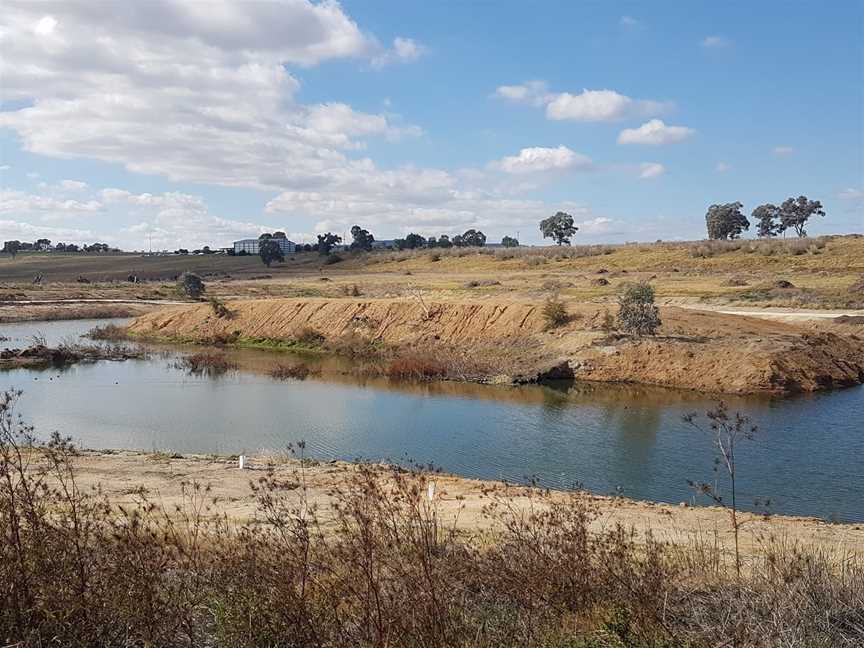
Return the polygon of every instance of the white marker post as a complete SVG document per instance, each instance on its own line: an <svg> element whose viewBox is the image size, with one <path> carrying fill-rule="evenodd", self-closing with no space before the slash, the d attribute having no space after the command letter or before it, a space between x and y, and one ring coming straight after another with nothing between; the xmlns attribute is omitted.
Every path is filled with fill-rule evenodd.
<svg viewBox="0 0 864 648"><path fill-rule="evenodd" d="M246 457L243 455L239 455L239 462L238 460L239 465L239 469L241 470L245 469L245 463Z"/></svg>

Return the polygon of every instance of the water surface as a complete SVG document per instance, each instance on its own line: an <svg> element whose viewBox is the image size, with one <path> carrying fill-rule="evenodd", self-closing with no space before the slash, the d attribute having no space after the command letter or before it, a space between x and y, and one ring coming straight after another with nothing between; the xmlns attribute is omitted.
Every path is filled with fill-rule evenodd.
<svg viewBox="0 0 864 648"><path fill-rule="evenodd" d="M91 448L118 448L228 454L282 449L289 443L305 439L308 453L319 459L332 458L430 462L447 471L471 477L524 482L533 479L556 489L580 485L594 492L676 503L694 498L686 480L714 480L712 440L683 423L682 415L715 407L717 400L696 393L644 387L577 383L545 387L502 387L448 383L416 384L344 376L281 382L265 373L275 360L270 352L234 352L243 369L217 377L192 376L176 366L176 359L159 355L144 361L108 362L74 366L61 370L14 370L0 373L0 389L15 387L25 390L19 409L43 436L57 429ZM864 387L788 399L730 398L730 408L746 413L761 427L755 439L739 446L740 500L749 508L756 497L771 497L773 512L819 516L847 521L864 521ZM0 325L0 334L14 339L5 346L21 346L37 329L52 343L80 335L97 323L93 321Z"/></svg>

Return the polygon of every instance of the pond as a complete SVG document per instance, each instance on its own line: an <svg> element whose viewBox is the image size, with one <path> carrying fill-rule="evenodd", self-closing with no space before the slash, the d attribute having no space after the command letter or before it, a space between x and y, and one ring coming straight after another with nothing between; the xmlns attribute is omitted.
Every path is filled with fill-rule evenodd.
<svg viewBox="0 0 864 648"><path fill-rule="evenodd" d="M656 388L585 383L519 387L442 383L410 383L326 373L326 378L280 381L268 376L276 355L283 360L291 356L257 351L231 351L241 369L213 377L191 375L177 365L177 355L189 349L164 349L146 360L75 365L62 370L18 369L0 372L0 389L23 389L20 411L43 437L57 430L89 448L123 448L171 452L232 454L284 449L287 444L303 440L311 457L421 462L467 477L523 482L534 481L553 488L585 487L593 492L655 501L708 503L702 497L694 500L687 479L725 483L722 473L715 473L711 439L688 426L682 418L687 412L703 412L717 405L717 399L696 393ZM741 507L751 508L756 498L771 498L771 512L814 516L841 521L864 521L864 387L791 398L726 398L730 410L745 413L760 427L754 439L740 444L738 465ZM51 343L76 338L100 322L76 321L0 325L0 335L11 338L0 346L24 346L37 331ZM339 368L341 361L321 359Z"/></svg>

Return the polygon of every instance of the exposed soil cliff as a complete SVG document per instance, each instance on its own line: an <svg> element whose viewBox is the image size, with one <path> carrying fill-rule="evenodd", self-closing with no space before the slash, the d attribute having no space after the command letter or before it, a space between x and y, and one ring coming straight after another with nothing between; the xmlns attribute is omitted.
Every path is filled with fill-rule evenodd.
<svg viewBox="0 0 864 648"><path fill-rule="evenodd" d="M657 337L634 338L602 330L604 307L593 304L567 304L570 323L548 332L540 303L498 300L427 302L418 298L385 300L323 299L279 299L230 302L230 316L219 316L208 303L168 308L139 317L129 326L132 335L202 342L229 339L297 340L311 329L330 339L362 337L405 352L437 353L457 349L480 358L488 368L484 379L503 381L531 381L540 378L572 378L610 382L634 382L725 393L791 393L864 383L864 340L858 336L783 322L668 307L661 310L663 326Z"/></svg>

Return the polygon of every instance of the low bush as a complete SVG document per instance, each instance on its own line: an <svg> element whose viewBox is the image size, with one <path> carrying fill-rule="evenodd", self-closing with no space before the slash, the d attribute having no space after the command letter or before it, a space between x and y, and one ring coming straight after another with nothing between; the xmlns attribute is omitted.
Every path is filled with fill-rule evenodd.
<svg viewBox="0 0 864 648"><path fill-rule="evenodd" d="M206 290L205 284L201 277L196 274L189 272L185 272L178 278L177 287L181 294L192 299L198 299L203 295Z"/></svg>
<svg viewBox="0 0 864 648"><path fill-rule="evenodd" d="M324 335L312 327L306 326L299 331L294 338L298 344L311 348L319 347L324 343L326 339Z"/></svg>
<svg viewBox="0 0 864 648"><path fill-rule="evenodd" d="M289 380L287 379L303 380L312 375L316 375L320 372L316 369L310 367L304 363L298 364L280 364L273 368L270 373L271 377L278 380Z"/></svg>
<svg viewBox="0 0 864 648"><path fill-rule="evenodd" d="M124 327L113 324L104 324L106 325L96 326L87 333L87 337L93 340L104 341L112 341L116 342L128 340L128 330Z"/></svg>
<svg viewBox="0 0 864 648"><path fill-rule="evenodd" d="M654 289L647 283L628 284L619 298L619 311L617 319L621 329L629 333L640 335L654 335L661 324L658 307L654 304Z"/></svg>
<svg viewBox="0 0 864 648"><path fill-rule="evenodd" d="M221 319L233 319L235 313L221 300L215 297L211 297L208 301L215 316Z"/></svg>
<svg viewBox="0 0 864 648"><path fill-rule="evenodd" d="M545 302L542 311L542 315L544 322L544 328L548 331L565 325L570 319L565 306L563 302L556 297L550 297Z"/></svg>
<svg viewBox="0 0 864 648"><path fill-rule="evenodd" d="M237 363L222 353L208 352L200 352L183 356L179 360L175 365L185 370L189 373L195 375L217 376L238 368Z"/></svg>
<svg viewBox="0 0 864 648"><path fill-rule="evenodd" d="M428 380L445 377L447 374L447 369L444 364L433 358L416 354L398 357L391 361L385 373L390 379L415 380Z"/></svg>

